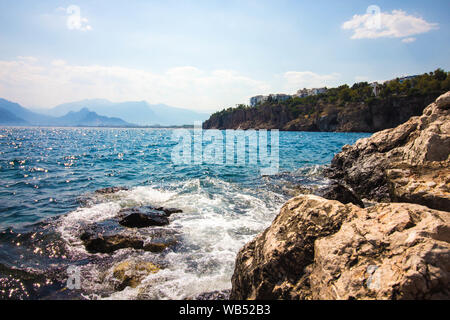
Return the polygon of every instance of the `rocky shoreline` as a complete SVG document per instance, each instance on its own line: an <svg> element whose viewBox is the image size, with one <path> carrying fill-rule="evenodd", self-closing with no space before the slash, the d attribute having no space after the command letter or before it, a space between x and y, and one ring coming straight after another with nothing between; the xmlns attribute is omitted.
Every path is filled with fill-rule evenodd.
<svg viewBox="0 0 450 320"><path fill-rule="evenodd" d="M278 129L282 131L340 132L375 132L396 126L407 121L410 117L420 115L428 104L434 101L439 93L421 96L393 96L383 99L376 99L372 102L347 102L339 106L335 103L319 102L303 105L298 111L294 111L288 104L265 104L257 107L247 108L237 108L213 115L203 123L203 129L218 129L222 130L229 129L243 130L254 129Z"/></svg>
<svg viewBox="0 0 450 320"><path fill-rule="evenodd" d="M326 174L333 182L328 190L322 190L321 197L314 195L302 195L288 201L283 207L271 226L242 248L237 256L235 270L232 280L231 299L450 299L450 158L450 91L425 108L421 116L413 117L398 127L381 131L368 138L362 139L352 146L346 146L333 160Z"/></svg>

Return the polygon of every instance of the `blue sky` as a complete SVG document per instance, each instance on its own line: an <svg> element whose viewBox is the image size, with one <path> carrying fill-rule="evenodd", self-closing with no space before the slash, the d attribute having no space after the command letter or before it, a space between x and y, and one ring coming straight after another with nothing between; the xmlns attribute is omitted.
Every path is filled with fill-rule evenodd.
<svg viewBox="0 0 450 320"><path fill-rule="evenodd" d="M450 4L449 0L437 1L334 1L274 1L254 0L250 1L178 0L155 1L143 0L114 1L110 0L84 1L20 1L0 0L0 96L33 107L51 107L60 103L88 98L105 98L114 101L145 100L151 103L163 103L203 111L213 111L240 103L248 103L249 96L276 92L293 93L301 87L332 86L360 81L386 80L401 75L421 73L434 70L439 67L450 70L449 16ZM375 4L380 10L378 29L367 29L367 7ZM76 12L69 6L75 6L81 10L74 20L68 21Z"/></svg>

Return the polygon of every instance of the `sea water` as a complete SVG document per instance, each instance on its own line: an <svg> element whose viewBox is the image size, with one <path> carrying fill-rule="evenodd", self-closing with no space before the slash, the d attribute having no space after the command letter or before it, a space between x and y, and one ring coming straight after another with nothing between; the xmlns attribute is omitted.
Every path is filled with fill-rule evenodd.
<svg viewBox="0 0 450 320"><path fill-rule="evenodd" d="M29 299L54 298L113 299L186 299L207 292L230 289L236 254L242 246L268 227L285 201L300 192L298 187L313 187L327 184L321 172L342 147L368 135L363 133L335 133L279 132L279 167L277 175L261 176L258 166L242 164L176 164L172 158L172 151L178 142L173 139L174 131L167 129L52 128L0 128L0 298ZM175 237L178 245L159 254L131 249L122 249L110 254L89 254L80 239L80 233L89 225L102 223L117 216L121 209L146 205L180 208L182 213L171 215L169 226L127 231L151 239L157 230L160 237ZM131 259L151 262L161 267L159 272L146 275L137 287L118 290L114 283L113 269L117 264ZM68 290L66 282L70 265L80 269L81 285L79 290ZM118 186L129 188L113 194L97 194L96 189Z"/></svg>

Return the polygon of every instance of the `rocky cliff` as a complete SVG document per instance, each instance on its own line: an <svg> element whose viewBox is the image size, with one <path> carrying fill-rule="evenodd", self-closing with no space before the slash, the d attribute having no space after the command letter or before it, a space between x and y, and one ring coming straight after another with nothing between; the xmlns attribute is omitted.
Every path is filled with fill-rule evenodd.
<svg viewBox="0 0 450 320"><path fill-rule="evenodd" d="M450 176L449 172L450 134L450 91L440 97L425 109L422 116L413 118L396 128L380 132L369 138L360 140L353 146L347 146L334 158L329 175L360 196L377 202L367 208L362 208L351 203L345 204L313 195L302 195L287 202L269 228L241 249L237 257L232 283L231 299L450 299L450 212L449 200Z"/></svg>
<svg viewBox="0 0 450 320"><path fill-rule="evenodd" d="M327 175L331 178L337 180L353 189L360 197L377 201L411 202L425 205L431 208L450 211L450 164L449 160L450 148L450 91L440 97L426 108L420 117L413 117L405 123L395 128L379 132L369 138L361 139L352 146L344 146L343 151L334 157Z"/></svg>
<svg viewBox="0 0 450 320"><path fill-rule="evenodd" d="M353 132L374 132L394 127L406 121L412 116L420 115L425 107L435 99L437 95L426 95L409 97L395 96L384 99L376 99L370 102L348 102L341 105L319 101L315 103L292 107L286 103L274 104L269 103L253 108L238 108L212 115L203 125L203 129L278 129L286 131Z"/></svg>

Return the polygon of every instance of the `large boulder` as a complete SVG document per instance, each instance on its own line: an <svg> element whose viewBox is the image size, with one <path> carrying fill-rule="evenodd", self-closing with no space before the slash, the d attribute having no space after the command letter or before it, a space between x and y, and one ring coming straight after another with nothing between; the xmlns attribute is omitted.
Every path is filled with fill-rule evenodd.
<svg viewBox="0 0 450 320"><path fill-rule="evenodd" d="M336 155L332 161L330 170L326 174L331 178L351 187L360 196L370 200L390 202L395 201L409 202L426 205L434 209L450 211L450 157L450 91L425 108L422 116L414 117L398 127L376 133L371 137L358 140L353 146L344 146L342 152Z"/></svg>
<svg viewBox="0 0 450 320"><path fill-rule="evenodd" d="M340 230L335 234L315 241L315 253L314 266L310 279L313 299L450 299L450 217L448 213L434 210L418 205L394 203L396 204L380 204L361 212L357 218L343 224Z"/></svg>
<svg viewBox="0 0 450 320"><path fill-rule="evenodd" d="M356 214L361 209L352 205L345 205L337 201L333 201L312 195L302 195L291 200L285 204L271 226L244 247L238 254L236 261L235 271L232 278L232 286L231 299L305 299L310 297L308 280L309 271L308 266L314 261L314 243L316 239L330 235L338 231L343 222Z"/></svg>
<svg viewBox="0 0 450 320"><path fill-rule="evenodd" d="M369 138L358 140L354 146L346 146L333 160L328 176L338 182L330 185L322 195L348 204L311 195L303 195L290 200L283 207L271 226L244 247L238 254L232 281L231 299L450 299L450 160L450 91L440 97L425 109L422 116L413 118L398 127L379 132ZM361 205L359 197L377 201L394 203L377 203L365 209L350 203Z"/></svg>
<svg viewBox="0 0 450 320"><path fill-rule="evenodd" d="M344 205L337 201L328 200L312 195L303 195L288 201L283 207L271 226L240 250L232 280L231 299L433 299L450 299L450 221L448 213L413 204L378 204L367 209L363 209L351 204Z"/></svg>

